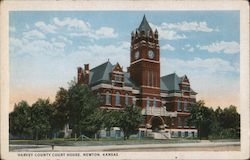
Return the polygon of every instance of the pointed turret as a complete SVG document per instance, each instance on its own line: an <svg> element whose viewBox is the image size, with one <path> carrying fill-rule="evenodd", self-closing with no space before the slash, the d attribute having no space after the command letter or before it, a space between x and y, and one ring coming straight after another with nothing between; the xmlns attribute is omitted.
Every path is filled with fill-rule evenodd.
<svg viewBox="0 0 250 160"><path fill-rule="evenodd" d="M144 33L148 34L151 30L152 32L152 30L147 20L145 14L143 18L143 19L138 29L140 32L143 31L144 31Z"/></svg>

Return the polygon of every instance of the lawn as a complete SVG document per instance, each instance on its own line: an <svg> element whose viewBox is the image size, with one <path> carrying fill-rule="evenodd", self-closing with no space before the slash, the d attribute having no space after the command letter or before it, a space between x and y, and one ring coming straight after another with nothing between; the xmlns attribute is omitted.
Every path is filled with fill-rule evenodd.
<svg viewBox="0 0 250 160"><path fill-rule="evenodd" d="M57 139L37 140L10 140L10 144L13 145L51 145L53 144L59 146L91 146L110 145L123 145L142 144L158 144L177 143L196 143L200 142L199 140L195 139L169 139L165 140L145 139L131 139L127 140L119 139L108 138L96 140L91 140L76 141L72 138L68 139L58 138Z"/></svg>

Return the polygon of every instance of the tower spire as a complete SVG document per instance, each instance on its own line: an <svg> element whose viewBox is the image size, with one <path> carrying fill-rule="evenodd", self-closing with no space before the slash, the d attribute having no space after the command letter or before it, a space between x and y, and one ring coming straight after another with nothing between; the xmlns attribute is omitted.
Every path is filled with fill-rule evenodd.
<svg viewBox="0 0 250 160"><path fill-rule="evenodd" d="M138 29L140 31L145 31L143 32L148 33L149 31L153 31L152 30L146 18L145 13L142 20L142 21Z"/></svg>

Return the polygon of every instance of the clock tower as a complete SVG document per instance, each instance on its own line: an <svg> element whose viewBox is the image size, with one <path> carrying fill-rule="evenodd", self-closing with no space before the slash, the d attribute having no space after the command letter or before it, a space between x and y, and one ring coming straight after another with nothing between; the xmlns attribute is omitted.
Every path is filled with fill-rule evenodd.
<svg viewBox="0 0 250 160"><path fill-rule="evenodd" d="M131 33L131 37L130 60L130 66L129 68L130 76L135 85L140 88L140 95L137 97L139 101L137 105L141 106L142 108L149 107L161 107L160 84L160 50L158 36L158 30L153 31L144 15L143 19L140 25L136 30Z"/></svg>

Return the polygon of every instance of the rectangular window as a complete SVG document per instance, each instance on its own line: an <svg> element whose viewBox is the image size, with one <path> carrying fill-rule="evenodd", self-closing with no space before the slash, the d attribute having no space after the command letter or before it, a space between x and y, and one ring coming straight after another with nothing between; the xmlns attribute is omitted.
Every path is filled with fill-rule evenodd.
<svg viewBox="0 0 250 160"><path fill-rule="evenodd" d="M183 90L188 91L190 91L190 87L188 86L183 86Z"/></svg>
<svg viewBox="0 0 250 160"><path fill-rule="evenodd" d="M189 132L185 131L185 137L188 137L188 133Z"/></svg>
<svg viewBox="0 0 250 160"><path fill-rule="evenodd" d="M178 99L177 104L178 106L177 111L182 111L181 101L182 100Z"/></svg>
<svg viewBox="0 0 250 160"><path fill-rule="evenodd" d="M182 128L182 120L179 116L178 119L178 128Z"/></svg>
<svg viewBox="0 0 250 160"><path fill-rule="evenodd" d="M120 105L120 93L118 92L116 92L116 101L115 102L116 106Z"/></svg>
<svg viewBox="0 0 250 160"><path fill-rule="evenodd" d="M152 70L151 72L151 86L154 86L154 82L153 79L154 81L153 77L154 79L154 74Z"/></svg>
<svg viewBox="0 0 250 160"><path fill-rule="evenodd" d="M140 135L143 139L145 137L145 133L146 132L142 131L141 130Z"/></svg>
<svg viewBox="0 0 250 160"><path fill-rule="evenodd" d="M185 99L184 106L184 111L188 111L188 104L187 99Z"/></svg>
<svg viewBox="0 0 250 160"><path fill-rule="evenodd" d="M189 128L188 123L188 118L185 118L184 124L184 128Z"/></svg>
<svg viewBox="0 0 250 160"><path fill-rule="evenodd" d="M148 96L147 99L147 107L150 107L150 100Z"/></svg>
<svg viewBox="0 0 250 160"><path fill-rule="evenodd" d="M110 132L112 131L108 130L106 132L106 137L110 137Z"/></svg>
<svg viewBox="0 0 250 160"><path fill-rule="evenodd" d="M147 74L148 72L147 81L147 86L150 86L150 77L149 79L150 75L148 74L150 74L148 70Z"/></svg>
<svg viewBox="0 0 250 160"><path fill-rule="evenodd" d="M121 133L120 130L117 130L115 131L116 137L121 137Z"/></svg>
<svg viewBox="0 0 250 160"><path fill-rule="evenodd" d="M106 105L110 105L111 103L111 96L110 92L106 92Z"/></svg>
<svg viewBox="0 0 250 160"><path fill-rule="evenodd" d="M181 131L178 131L178 137L181 137Z"/></svg>
<svg viewBox="0 0 250 160"><path fill-rule="evenodd" d="M129 98L127 93L125 96L125 105L129 105Z"/></svg>
<svg viewBox="0 0 250 160"><path fill-rule="evenodd" d="M154 98L153 105L155 108L157 105L156 98Z"/></svg>
<svg viewBox="0 0 250 160"><path fill-rule="evenodd" d="M115 75L115 81L118 82L122 82L122 76L120 75Z"/></svg>

